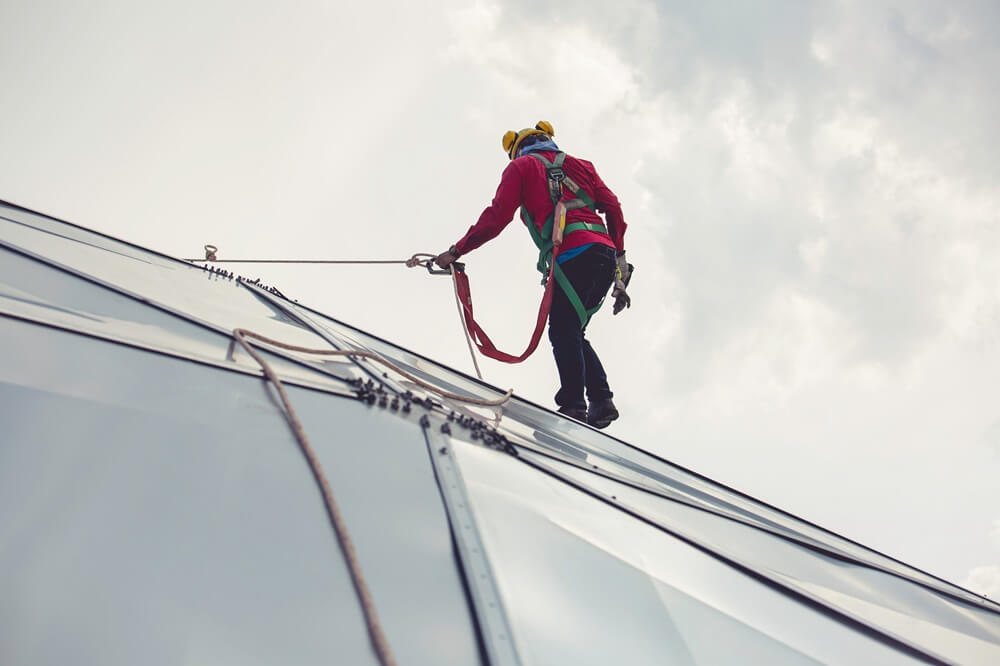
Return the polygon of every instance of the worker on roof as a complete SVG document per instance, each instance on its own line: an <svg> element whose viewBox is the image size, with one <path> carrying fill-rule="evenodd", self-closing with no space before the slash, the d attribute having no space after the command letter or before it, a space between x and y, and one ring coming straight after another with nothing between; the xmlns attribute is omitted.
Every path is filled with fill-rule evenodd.
<svg viewBox="0 0 1000 666"><path fill-rule="evenodd" d="M626 289L632 268L625 260L624 238L626 225L618 198L601 179L592 163L563 153L553 141L554 131L550 122L540 121L535 127L505 133L501 142L511 161L504 171L492 202L463 237L434 260L441 269L497 236L511 221L519 205L521 217L540 251L538 268L546 278L551 272L556 278L549 317L549 335L561 385L554 398L560 413L602 429L619 417L605 371L585 332L589 319L599 308L613 284L614 315L631 305ZM557 263L551 267L553 253Z"/></svg>

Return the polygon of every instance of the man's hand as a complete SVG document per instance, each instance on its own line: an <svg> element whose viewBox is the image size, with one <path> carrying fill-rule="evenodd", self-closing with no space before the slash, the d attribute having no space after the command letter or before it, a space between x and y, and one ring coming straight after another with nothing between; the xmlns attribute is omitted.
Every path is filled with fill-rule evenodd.
<svg viewBox="0 0 1000 666"><path fill-rule="evenodd" d="M459 258L460 254L454 244L448 250L435 257L434 262L440 269L445 269Z"/></svg>
<svg viewBox="0 0 1000 666"><path fill-rule="evenodd" d="M626 290L628 284L634 267L626 261L624 250L616 258L616 265L614 285L612 295L615 300L613 307L613 315L616 315L631 305L631 300Z"/></svg>
<svg viewBox="0 0 1000 666"><path fill-rule="evenodd" d="M449 251L445 251L437 256L434 260L434 263L440 268L445 269L458 258Z"/></svg>
<svg viewBox="0 0 1000 666"><path fill-rule="evenodd" d="M629 308L631 304L631 300L624 287L620 286L620 282L616 281L612 294L614 298L613 315L616 315L624 309Z"/></svg>

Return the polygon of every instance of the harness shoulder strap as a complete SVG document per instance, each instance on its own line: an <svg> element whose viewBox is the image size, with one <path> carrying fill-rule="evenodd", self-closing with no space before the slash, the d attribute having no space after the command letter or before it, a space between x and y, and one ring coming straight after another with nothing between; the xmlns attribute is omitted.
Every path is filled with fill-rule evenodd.
<svg viewBox="0 0 1000 666"><path fill-rule="evenodd" d="M568 177L562 167L567 154L559 151L552 162L537 152L528 153L542 164L545 169L551 199L555 207L539 231L528 212L522 205L521 216L539 252L537 268L543 274L542 285L546 284L551 274L566 295L580 319L581 328L585 328L591 317L601 306L603 299L593 308L587 309L571 284L557 263L553 263L553 232L556 224L555 211L561 209L567 211L586 207L596 211L595 203L587 194L572 178ZM580 222L565 225L563 234L584 230L607 234L603 225ZM575 198L563 202L563 187L564 183ZM564 223L565 211L560 222Z"/></svg>
<svg viewBox="0 0 1000 666"><path fill-rule="evenodd" d="M541 162L543 166L547 169L552 167L553 163L549 162L544 156L537 152L532 152L527 154Z"/></svg>
<svg viewBox="0 0 1000 666"><path fill-rule="evenodd" d="M566 177L565 173L562 167L566 154L560 151L556 155L553 161L549 162L544 156L536 152L528 153L533 157L542 163L546 170L547 180L549 188L550 197L555 204L562 199L562 184Z"/></svg>

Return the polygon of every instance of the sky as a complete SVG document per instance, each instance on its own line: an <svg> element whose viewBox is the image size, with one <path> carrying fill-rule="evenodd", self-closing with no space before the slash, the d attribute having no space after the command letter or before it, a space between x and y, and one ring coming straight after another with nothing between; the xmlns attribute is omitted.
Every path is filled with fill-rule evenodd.
<svg viewBox="0 0 1000 666"><path fill-rule="evenodd" d="M257 0L0 2L0 198L176 256L197 257L212 242L222 258L402 259L416 252L440 253L464 234L491 199L507 159L499 143L503 132L550 120L561 149L591 161L624 204L628 259L636 266L629 311L595 316L587 333L605 364L622 416L609 433L976 592L1000 598L1000 209L1000 39L1000 6L992 0L806 0L495 2L270 3ZM400 266L267 266L243 270L307 305L469 373L473 372L448 279ZM496 240L466 256L478 320L502 349L519 354L529 338L541 294L530 237L515 220ZM480 359L485 380L547 406L559 386L545 339L536 354L520 366Z"/></svg>

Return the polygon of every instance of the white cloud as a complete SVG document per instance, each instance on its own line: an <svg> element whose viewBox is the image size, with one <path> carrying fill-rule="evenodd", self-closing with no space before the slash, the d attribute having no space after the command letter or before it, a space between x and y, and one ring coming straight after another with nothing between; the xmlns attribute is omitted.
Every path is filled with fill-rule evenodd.
<svg viewBox="0 0 1000 666"><path fill-rule="evenodd" d="M967 589L995 600L1000 599L1000 566L985 566L975 568L970 571L963 584Z"/></svg>
<svg viewBox="0 0 1000 666"><path fill-rule="evenodd" d="M829 241L825 238L817 238L804 240L799 243L799 253L804 263L811 273L817 273L822 270L825 257L828 249Z"/></svg>
<svg viewBox="0 0 1000 666"><path fill-rule="evenodd" d="M814 38L810 43L810 50L813 56L820 62L826 64L830 64L832 61L832 53L828 44L820 38Z"/></svg>
<svg viewBox="0 0 1000 666"><path fill-rule="evenodd" d="M996 600L1000 601L1000 565L977 566L969 571L963 584L968 589ZM989 542L996 553L1000 555L1000 519L994 520L988 535Z"/></svg>

